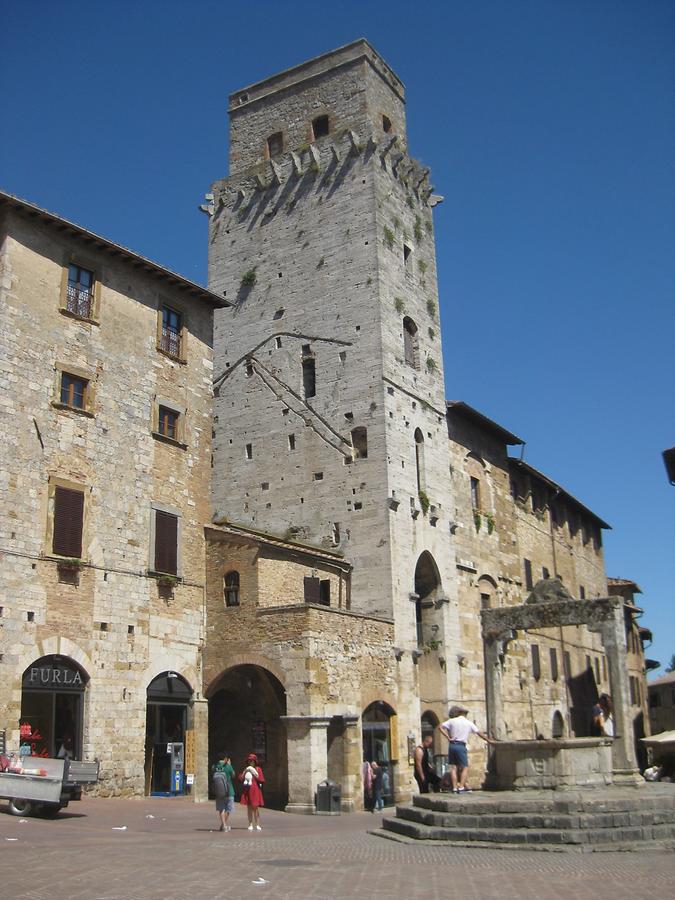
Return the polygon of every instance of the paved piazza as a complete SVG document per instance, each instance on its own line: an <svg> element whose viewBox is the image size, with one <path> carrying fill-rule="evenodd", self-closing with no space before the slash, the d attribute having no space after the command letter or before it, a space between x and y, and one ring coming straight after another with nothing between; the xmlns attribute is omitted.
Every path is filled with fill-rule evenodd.
<svg viewBox="0 0 675 900"><path fill-rule="evenodd" d="M248 833L245 812L237 805L230 834L217 832L213 803L196 805L185 799L88 799L72 804L53 821L9 816L6 805L0 801L0 896L20 900L153 900L237 898L449 898L530 898L570 900L611 897L615 900L660 900L671 895L675 878L675 854L663 851L607 852L590 854L492 850L400 844L367 834L380 820L368 812L338 817L293 816L263 810L261 833Z"/></svg>

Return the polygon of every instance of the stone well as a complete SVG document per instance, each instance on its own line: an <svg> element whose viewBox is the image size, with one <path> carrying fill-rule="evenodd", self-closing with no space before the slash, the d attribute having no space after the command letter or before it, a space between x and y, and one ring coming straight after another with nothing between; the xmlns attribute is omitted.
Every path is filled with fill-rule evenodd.
<svg viewBox="0 0 675 900"><path fill-rule="evenodd" d="M602 787L612 784L612 738L590 737L537 740L500 741L492 746L490 765L484 787L493 790L563 790L581 787Z"/></svg>

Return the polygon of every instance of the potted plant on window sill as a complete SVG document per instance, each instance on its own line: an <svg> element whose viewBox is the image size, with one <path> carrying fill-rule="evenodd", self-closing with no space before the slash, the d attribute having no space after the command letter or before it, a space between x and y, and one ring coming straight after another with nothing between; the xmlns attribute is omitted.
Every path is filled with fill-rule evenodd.
<svg viewBox="0 0 675 900"><path fill-rule="evenodd" d="M182 580L179 576L168 573L155 573L155 577L159 586L172 588Z"/></svg>
<svg viewBox="0 0 675 900"><path fill-rule="evenodd" d="M75 572L80 571L85 566L85 562L81 558L71 557L62 557L57 559L57 566L58 570Z"/></svg>

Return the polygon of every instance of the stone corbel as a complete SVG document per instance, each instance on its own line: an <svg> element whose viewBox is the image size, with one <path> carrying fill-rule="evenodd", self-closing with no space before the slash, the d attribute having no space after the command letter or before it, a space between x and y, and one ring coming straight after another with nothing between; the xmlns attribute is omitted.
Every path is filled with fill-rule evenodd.
<svg viewBox="0 0 675 900"><path fill-rule="evenodd" d="M256 189L262 190L266 190L268 186L266 182L259 173L256 173L255 178L254 177Z"/></svg>
<svg viewBox="0 0 675 900"><path fill-rule="evenodd" d="M432 208L440 204L444 201L444 197L442 195L432 194L433 189L434 188L430 187L427 196L427 201Z"/></svg>
<svg viewBox="0 0 675 900"><path fill-rule="evenodd" d="M318 173L321 169L321 159L320 154L318 148L314 144L310 144L309 151L312 158L311 168Z"/></svg>
<svg viewBox="0 0 675 900"><path fill-rule="evenodd" d="M294 172L297 176L302 176L303 172L301 159L295 151L291 151L290 155L292 160Z"/></svg>
<svg viewBox="0 0 675 900"><path fill-rule="evenodd" d="M411 653L412 659L414 664L418 664L419 659L424 655L422 651L416 650L412 650Z"/></svg>
<svg viewBox="0 0 675 900"><path fill-rule="evenodd" d="M400 501L394 496L387 497L387 505L392 511L396 511L400 505Z"/></svg>
<svg viewBox="0 0 675 900"><path fill-rule="evenodd" d="M426 168L422 170L422 171L419 179L416 184L416 189L419 190L424 181L429 178L430 170Z"/></svg>
<svg viewBox="0 0 675 900"><path fill-rule="evenodd" d="M362 149L359 141L358 135L351 129L348 131L348 135L350 142L350 152L354 154L358 154Z"/></svg>
<svg viewBox="0 0 675 900"><path fill-rule="evenodd" d="M398 145L399 139L398 135L394 135L386 146L382 149L382 156L385 157L392 149Z"/></svg>
<svg viewBox="0 0 675 900"><path fill-rule="evenodd" d="M396 661L399 662L401 661L405 651L402 649L394 646L393 650L395 657Z"/></svg>
<svg viewBox="0 0 675 900"><path fill-rule="evenodd" d="M335 163L338 163L340 160L340 155L339 151L335 145L336 144L331 144L330 147L332 153L334 158Z"/></svg>
<svg viewBox="0 0 675 900"><path fill-rule="evenodd" d="M214 193L205 193L204 198L207 202L199 205L199 209L203 212L210 216L213 216L215 207L214 206Z"/></svg>
<svg viewBox="0 0 675 900"><path fill-rule="evenodd" d="M239 188L237 192L238 200L239 198L240 203L244 203L246 201L247 195L246 190L245 192L243 188Z"/></svg>
<svg viewBox="0 0 675 900"><path fill-rule="evenodd" d="M274 181L279 185L283 184L282 183L281 172L281 168L274 160L270 160L270 164L272 169Z"/></svg>

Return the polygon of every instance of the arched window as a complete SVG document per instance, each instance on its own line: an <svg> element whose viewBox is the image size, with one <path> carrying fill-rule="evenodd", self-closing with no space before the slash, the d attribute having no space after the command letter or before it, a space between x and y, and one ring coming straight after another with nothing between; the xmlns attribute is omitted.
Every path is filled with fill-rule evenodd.
<svg viewBox="0 0 675 900"><path fill-rule="evenodd" d="M235 607L240 605L240 577L238 571L229 571L224 577L224 598L226 607Z"/></svg>
<svg viewBox="0 0 675 900"><path fill-rule="evenodd" d="M562 714L559 710L555 710L552 719L552 738L563 738L565 734L565 722Z"/></svg>
<svg viewBox="0 0 675 900"><path fill-rule="evenodd" d="M368 457L367 428L360 426L353 429L351 435L353 450L353 455L354 459L364 459Z"/></svg>
<svg viewBox="0 0 675 900"><path fill-rule="evenodd" d="M426 645L439 651L441 642L440 627L436 620L436 602L442 595L441 579L435 560L428 551L424 551L420 556L417 562L414 577L415 614L418 645Z"/></svg>
<svg viewBox="0 0 675 900"><path fill-rule="evenodd" d="M418 368L418 329L416 324L411 318L406 316L403 320L404 359L406 364L414 368Z"/></svg>
<svg viewBox="0 0 675 900"><path fill-rule="evenodd" d="M425 477L424 454L424 437L422 431L418 428L414 431L415 445L416 463L417 483L418 493L423 492L426 484Z"/></svg>
<svg viewBox="0 0 675 900"><path fill-rule="evenodd" d="M483 575L479 579L477 585L480 594L481 608L491 608L495 606L496 584L491 577Z"/></svg>

